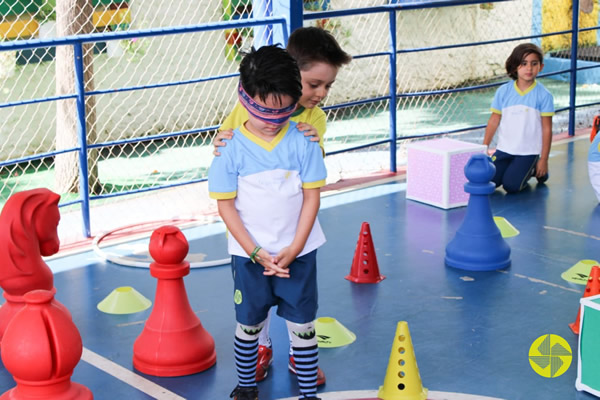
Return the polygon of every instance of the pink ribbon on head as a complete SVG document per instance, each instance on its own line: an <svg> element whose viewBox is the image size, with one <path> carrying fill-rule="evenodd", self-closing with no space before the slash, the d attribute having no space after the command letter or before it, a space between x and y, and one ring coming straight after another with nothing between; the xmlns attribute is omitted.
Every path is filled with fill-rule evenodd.
<svg viewBox="0 0 600 400"><path fill-rule="evenodd" d="M287 107L281 108L271 108L260 105L246 92L239 82L238 89L238 95L240 102L248 112L250 114L261 121L277 125L284 123L289 119L296 109L297 104L293 104Z"/></svg>

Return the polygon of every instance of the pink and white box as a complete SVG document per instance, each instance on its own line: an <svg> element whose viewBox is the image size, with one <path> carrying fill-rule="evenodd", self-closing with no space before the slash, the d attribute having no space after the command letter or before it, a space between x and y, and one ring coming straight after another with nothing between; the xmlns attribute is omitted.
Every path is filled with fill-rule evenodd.
<svg viewBox="0 0 600 400"><path fill-rule="evenodd" d="M486 146L447 138L428 140L416 142L407 146L407 179L406 198L446 209L468 205L469 195L464 190L464 185L467 181L464 172L464 167L474 153L486 153Z"/></svg>

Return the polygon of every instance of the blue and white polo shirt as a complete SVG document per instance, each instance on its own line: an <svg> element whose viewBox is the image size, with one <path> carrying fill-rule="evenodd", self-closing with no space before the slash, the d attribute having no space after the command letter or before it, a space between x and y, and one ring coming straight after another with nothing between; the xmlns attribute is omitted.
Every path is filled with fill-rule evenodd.
<svg viewBox="0 0 600 400"><path fill-rule="evenodd" d="M540 83L536 81L525 91L521 91L517 86L516 81L511 81L503 85L497 90L491 106L491 111L502 116L496 133L498 138L497 149L513 155L529 155L540 154L542 149L542 128L541 117L554 115L553 95Z"/></svg>
<svg viewBox="0 0 600 400"><path fill-rule="evenodd" d="M283 248L291 244L295 235L303 203L303 190L324 187L327 174L321 150L317 141L313 142L296 129L296 122L288 122L271 142L264 141L251 133L243 126L235 130L233 138L227 142L226 146L219 149L221 156L214 158L209 171L208 181L210 198L218 199L235 199L235 205L245 227L255 242L274 256ZM306 254L321 246L326 240L317 218L304 248L298 256ZM249 257L232 235L228 235L228 249L230 254Z"/></svg>

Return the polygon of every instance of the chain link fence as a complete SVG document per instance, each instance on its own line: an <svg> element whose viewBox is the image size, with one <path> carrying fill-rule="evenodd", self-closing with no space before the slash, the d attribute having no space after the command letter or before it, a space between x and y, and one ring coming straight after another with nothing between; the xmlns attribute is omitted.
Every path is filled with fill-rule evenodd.
<svg viewBox="0 0 600 400"><path fill-rule="evenodd" d="M254 45L282 41L279 28L257 27L106 41L84 46L87 126L90 174L92 234L126 224L183 215L201 216L215 212L204 190L190 184L186 194L174 189L161 190L156 203L146 207L137 199L153 188L204 179L212 157L212 142L216 129L236 102L237 71L242 52ZM395 15L397 45L396 82L396 125L398 138L447 133L480 142L482 131L468 128L486 124L496 83L505 81L504 61L516 44L525 41L538 42L553 59L570 54L570 34L527 39L531 36L571 29L571 10L558 0L536 0L521 2L511 1L397 11ZM43 185L61 194L63 204L79 198L77 153L67 151L77 147L75 99L59 97L75 93L65 77L74 76L69 45L18 51L0 51L0 206L13 192ZM315 19L309 18L312 12L372 7L396 2L392 0L304 0L305 25L317 25L329 30L354 60L342 68L324 106L328 115L328 130L325 138L326 160L331 182L390 170L389 143L337 153L390 138L390 109L389 17L387 12ZM0 0L0 37L5 41L99 32L103 33L200 24L269 15L277 5L269 1L246 0L200 1L171 0ZM597 63L598 30L584 30L598 25L598 2L594 0L580 14L580 48L584 60ZM554 93L557 109L569 105L568 83L542 77L544 84ZM597 82L585 82L577 86L578 105L596 101L600 92ZM577 109L577 126L589 126L598 106ZM405 146L411 140L400 140L397 155L399 167L405 162ZM554 133L566 130L566 113L556 116ZM76 205L63 208L63 216L80 208ZM141 191L126 197L113 197L126 191ZM32 102L31 100L58 97L53 101ZM109 207L109 216L96 210Z"/></svg>

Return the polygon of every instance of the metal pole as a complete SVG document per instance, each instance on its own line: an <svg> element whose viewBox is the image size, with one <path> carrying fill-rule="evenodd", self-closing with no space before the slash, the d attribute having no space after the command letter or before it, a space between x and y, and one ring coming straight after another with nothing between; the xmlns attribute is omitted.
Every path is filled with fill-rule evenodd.
<svg viewBox="0 0 600 400"><path fill-rule="evenodd" d="M79 159L79 169L80 173L79 180L79 189L82 203L81 206L83 229L83 233L87 238L91 237L90 220L89 197L88 167L87 152L87 142L85 100L85 89L83 59L83 44L80 42L74 44L75 82L78 123Z"/></svg>
<svg viewBox="0 0 600 400"><path fill-rule="evenodd" d="M576 94L577 72L578 37L579 23L578 19L579 15L579 0L572 0L572 36L571 45L570 86L569 107L568 136L574 136L575 132L575 116Z"/></svg>
<svg viewBox="0 0 600 400"><path fill-rule="evenodd" d="M303 26L303 18L304 20L303 13L304 10L303 5L303 0L290 0L289 33L293 32L296 29Z"/></svg>
<svg viewBox="0 0 600 400"><path fill-rule="evenodd" d="M397 149L397 145L396 141L397 137L397 128L396 124L397 116L396 107L397 109L396 93L397 55L396 26L396 14L393 9L389 14L390 53L389 56L390 64L389 87L390 97L389 101L390 121L390 172L397 172L396 157Z"/></svg>

